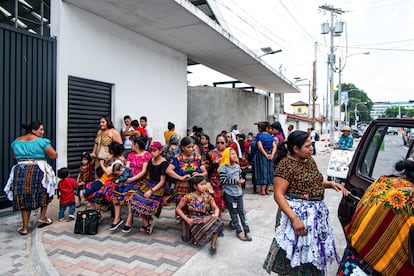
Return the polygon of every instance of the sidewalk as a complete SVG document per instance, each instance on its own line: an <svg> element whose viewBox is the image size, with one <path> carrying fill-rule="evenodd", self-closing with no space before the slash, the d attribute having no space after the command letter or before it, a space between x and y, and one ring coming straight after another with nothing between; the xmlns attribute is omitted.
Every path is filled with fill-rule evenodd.
<svg viewBox="0 0 414 276"><path fill-rule="evenodd" d="M153 235L148 237L138 229L142 222L135 217L133 229L130 233L122 233L119 229L113 232L108 230L112 221L109 212L104 213L105 221L99 226L99 233L93 236L77 235L73 234L74 222L59 222L57 218L58 208L58 199L54 200L49 207L47 215L55 220L52 225L41 229L35 228L37 224L37 217L32 216L30 226L31 235L21 236L16 231L21 222L20 213L12 213L8 210L0 210L0 216L3 222L0 237L0 275L7 275L174 275L192 275L200 273L207 275L222 275L228 273L243 275L268 275L261 267L274 234L275 213L277 207L272 196L261 196L252 194L252 187L248 184L244 197L246 210L253 238L253 242L241 242L228 226L229 218L228 212L223 214L225 225L224 237L218 239L217 255L213 256L208 254L209 244L202 248L190 245L181 241L179 225L174 221L174 207L164 207L160 219L156 219ZM336 217L336 210L341 196L331 191L327 191L326 200L331 212L331 218L336 236L338 253L341 256L344 245L344 238ZM322 172L326 172L326 167L329 155L321 150L315 157ZM336 265L328 269L328 275L335 275ZM124 208L123 217L127 217Z"/></svg>

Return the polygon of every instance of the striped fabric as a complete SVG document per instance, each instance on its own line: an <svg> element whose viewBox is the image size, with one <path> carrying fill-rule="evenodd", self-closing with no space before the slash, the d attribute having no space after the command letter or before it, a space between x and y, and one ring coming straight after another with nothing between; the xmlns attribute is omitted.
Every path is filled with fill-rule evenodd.
<svg viewBox="0 0 414 276"><path fill-rule="evenodd" d="M368 188L357 207L355 214L351 222L346 228L346 232L353 248L358 252L359 256L377 271L384 275L414 275L414 266L411 265L408 256L408 237L410 226L414 224L414 185L406 179L395 177L388 177L382 176Z"/></svg>
<svg viewBox="0 0 414 276"><path fill-rule="evenodd" d="M201 246L205 244L210 241L214 233L220 232L223 230L224 226L223 222L217 217L207 216L202 216L198 217L190 215L190 217L193 219L194 223L192 226L189 226L191 234L190 242L197 244Z"/></svg>
<svg viewBox="0 0 414 276"><path fill-rule="evenodd" d="M13 210L15 211L23 209L28 209L33 210L38 208L47 206L51 199L45 189L42 185L42 181L44 174L38 165L34 164L18 164L14 171L13 196L14 194L13 206Z"/></svg>

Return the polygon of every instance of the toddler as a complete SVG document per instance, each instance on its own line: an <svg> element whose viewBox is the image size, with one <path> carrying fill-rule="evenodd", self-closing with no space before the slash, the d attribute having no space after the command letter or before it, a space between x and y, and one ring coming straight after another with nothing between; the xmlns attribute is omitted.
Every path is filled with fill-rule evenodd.
<svg viewBox="0 0 414 276"><path fill-rule="evenodd" d="M96 168L95 172L97 179L96 177L95 181L91 182L86 185L85 185L84 189L80 190L79 194L82 200L87 201L87 199L97 191L98 191L104 186L104 182L102 179L103 174L104 176L104 172L102 168L100 166Z"/></svg>
<svg viewBox="0 0 414 276"><path fill-rule="evenodd" d="M236 151L231 148L226 148L223 153L218 171L219 171L220 180L224 192L223 196L231 217L231 226L236 232L237 237L243 241L252 241L250 231L245 213L243 199L243 194L241 185L245 184L245 180L241 178L241 171L240 167L237 163L238 160ZM239 219L240 219L241 225L240 227Z"/></svg>
<svg viewBox="0 0 414 276"><path fill-rule="evenodd" d="M78 186L78 182L74 179L69 176L69 169L65 167L58 170L58 177L62 180L58 183L58 187L60 194L60 198L59 221L63 221L65 217L64 213L65 213L67 207L69 207L69 217L72 221L75 217L74 215L75 209L75 190Z"/></svg>
<svg viewBox="0 0 414 276"><path fill-rule="evenodd" d="M133 177L132 171L131 168L127 167L124 167L123 164L119 163L115 163L113 167L113 174L117 176L116 177L113 181L114 183L118 184L118 187L122 187L125 181L129 178Z"/></svg>
<svg viewBox="0 0 414 276"><path fill-rule="evenodd" d="M79 173L77 179L79 185L77 189L76 190L76 196L77 194L79 204L75 207L79 207L81 202L81 198L79 192L81 190L85 188L86 183L94 181L93 180L93 164L92 159L90 154L86 152L83 152L81 158L81 165L79 169Z"/></svg>

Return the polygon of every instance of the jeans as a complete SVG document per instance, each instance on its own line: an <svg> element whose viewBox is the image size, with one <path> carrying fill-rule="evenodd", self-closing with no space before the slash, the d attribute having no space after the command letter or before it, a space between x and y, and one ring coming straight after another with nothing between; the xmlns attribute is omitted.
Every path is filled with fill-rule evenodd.
<svg viewBox="0 0 414 276"><path fill-rule="evenodd" d="M231 223L237 234L238 233L243 232L244 229L244 233L249 233L250 231L245 213L243 202L243 196L232 196L228 194L224 193L224 199L225 201L231 217ZM241 225L240 226L239 219L241 223Z"/></svg>
<svg viewBox="0 0 414 276"><path fill-rule="evenodd" d="M97 180L95 180L95 181L91 183L90 187L87 187L87 185L83 191L83 194L85 198L89 197L91 195L102 188L103 184L101 181Z"/></svg>
<svg viewBox="0 0 414 276"><path fill-rule="evenodd" d="M313 150L312 155L316 155L316 142L312 142Z"/></svg>
<svg viewBox="0 0 414 276"><path fill-rule="evenodd" d="M69 216L74 216L75 208L75 203L69 203L65 204L60 204L59 213L59 219L61 219L65 217L64 213L65 213L66 208L69 207Z"/></svg>

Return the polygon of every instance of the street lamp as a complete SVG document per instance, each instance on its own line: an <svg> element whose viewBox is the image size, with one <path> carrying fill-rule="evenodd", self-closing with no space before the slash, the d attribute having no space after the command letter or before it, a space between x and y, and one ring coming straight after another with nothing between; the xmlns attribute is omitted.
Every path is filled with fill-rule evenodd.
<svg viewBox="0 0 414 276"><path fill-rule="evenodd" d="M275 50L274 50L270 47L265 47L260 49L265 53L257 57L259 58L267 55L271 55L273 54L282 52L282 50L281 49Z"/></svg>
<svg viewBox="0 0 414 276"><path fill-rule="evenodd" d="M294 77L296 86L308 86L308 117L311 117L310 114L309 110L311 105L311 80L309 80L305 78L303 79L299 77ZM308 83L306 84L296 84L297 82L308 81Z"/></svg>
<svg viewBox="0 0 414 276"><path fill-rule="evenodd" d="M359 104L367 104L367 102L359 102L361 103L356 103L355 106L355 111L354 109L355 115L355 126L358 130L358 124L357 126L358 122L358 119L357 110L358 112L357 108Z"/></svg>

